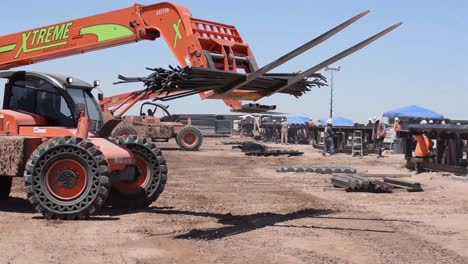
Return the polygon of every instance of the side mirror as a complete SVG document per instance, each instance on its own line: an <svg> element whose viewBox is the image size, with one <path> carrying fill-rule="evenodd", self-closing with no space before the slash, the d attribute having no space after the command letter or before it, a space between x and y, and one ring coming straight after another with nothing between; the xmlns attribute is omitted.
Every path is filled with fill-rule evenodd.
<svg viewBox="0 0 468 264"><path fill-rule="evenodd" d="M75 106L75 113L79 114L78 115L82 112L85 112L86 108L85 104L83 103L77 103Z"/></svg>
<svg viewBox="0 0 468 264"><path fill-rule="evenodd" d="M103 93L98 93L98 99L99 101L103 101L104 97Z"/></svg>

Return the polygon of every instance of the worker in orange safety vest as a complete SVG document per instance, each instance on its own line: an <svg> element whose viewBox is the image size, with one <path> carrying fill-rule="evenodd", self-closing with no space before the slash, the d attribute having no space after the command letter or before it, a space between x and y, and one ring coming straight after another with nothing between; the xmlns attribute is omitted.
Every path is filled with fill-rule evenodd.
<svg viewBox="0 0 468 264"><path fill-rule="evenodd" d="M426 134L421 134L423 135L415 135L413 136L417 143L416 145L415 152L415 156L418 157L424 158L425 157L429 157L432 149L433 148L433 144L432 140L428 138Z"/></svg>
<svg viewBox="0 0 468 264"><path fill-rule="evenodd" d="M433 146L433 142L425 133L421 134L413 135L413 137L417 143L416 145L415 152L415 157L420 158L426 158L430 156ZM421 171L418 162L415 162L415 165L416 173L420 173ZM427 120L423 120L420 124L424 125L427 124Z"/></svg>

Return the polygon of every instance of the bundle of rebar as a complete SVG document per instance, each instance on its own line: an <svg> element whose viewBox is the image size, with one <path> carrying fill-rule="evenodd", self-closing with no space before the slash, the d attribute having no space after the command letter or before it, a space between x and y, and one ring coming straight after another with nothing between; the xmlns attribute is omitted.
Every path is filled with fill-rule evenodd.
<svg viewBox="0 0 468 264"><path fill-rule="evenodd" d="M145 77L125 77L119 74L118 78L122 80L114 84L137 82L143 82L144 86L152 92L160 94L164 93L180 91L192 91L197 93L211 90L216 91L223 91L228 90L236 85L246 79L247 74L206 68L194 67L187 67L183 68L179 67L170 67L170 69L156 68L146 68L154 72ZM286 85L289 79L300 73L266 73L252 81L239 88L239 90L260 92L266 95L275 90ZM320 74L312 74L310 77L304 78L300 81L289 86L285 89L277 91L280 93L289 94L299 98L314 87L326 86L325 78Z"/></svg>

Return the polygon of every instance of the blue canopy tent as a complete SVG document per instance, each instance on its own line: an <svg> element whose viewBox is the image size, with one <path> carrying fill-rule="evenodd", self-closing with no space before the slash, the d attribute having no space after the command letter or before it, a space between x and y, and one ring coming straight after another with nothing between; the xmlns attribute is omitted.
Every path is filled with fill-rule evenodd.
<svg viewBox="0 0 468 264"><path fill-rule="evenodd" d="M307 121L311 120L307 117L295 116L291 117L287 117L287 120L289 124L305 124L309 122Z"/></svg>
<svg viewBox="0 0 468 264"><path fill-rule="evenodd" d="M411 106L404 107L392 110L384 113L383 116L391 118L395 117L404 118L417 118L438 119L444 119L444 116L438 113L432 111L428 109L420 107L415 105L411 105Z"/></svg>
<svg viewBox="0 0 468 264"><path fill-rule="evenodd" d="M333 126L354 126L354 122L350 119L349 119L342 117L334 117L332 118L333 122ZM322 118L318 120L318 122L324 125L325 125L328 118Z"/></svg>

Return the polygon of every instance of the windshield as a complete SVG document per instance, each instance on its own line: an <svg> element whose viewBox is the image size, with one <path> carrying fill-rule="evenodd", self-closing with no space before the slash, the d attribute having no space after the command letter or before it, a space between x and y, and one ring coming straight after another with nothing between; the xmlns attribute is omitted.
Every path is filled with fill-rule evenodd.
<svg viewBox="0 0 468 264"><path fill-rule="evenodd" d="M42 79L33 77L29 77L25 80L18 80L11 84L11 90L6 106L7 109L16 110L20 110L40 115L46 118L49 125L54 126L74 127L74 119L69 107L65 99L52 84Z"/></svg>
<svg viewBox="0 0 468 264"><path fill-rule="evenodd" d="M73 100L75 104L81 103L85 105L86 113L87 117L91 119L90 131L94 132L99 130L103 124L101 112L96 101L92 96L90 92L83 89L78 89L68 88L67 90ZM76 113L77 116L80 113Z"/></svg>

